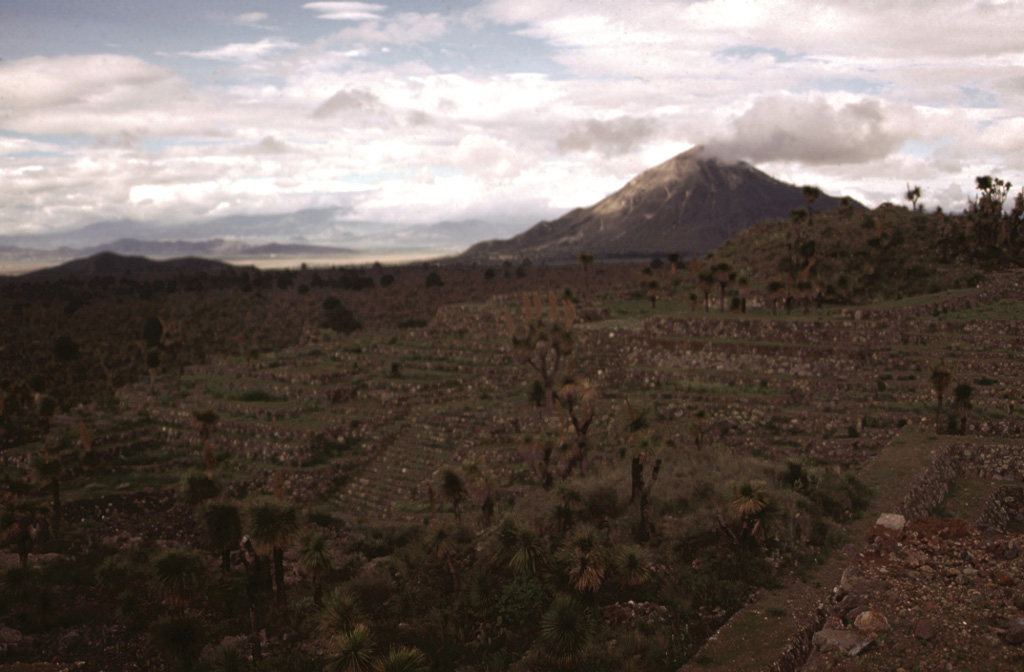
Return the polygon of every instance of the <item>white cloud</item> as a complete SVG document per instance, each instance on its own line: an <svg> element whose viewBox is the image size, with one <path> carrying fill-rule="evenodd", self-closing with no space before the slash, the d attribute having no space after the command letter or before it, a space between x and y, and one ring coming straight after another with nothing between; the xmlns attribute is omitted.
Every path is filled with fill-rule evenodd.
<svg viewBox="0 0 1024 672"><path fill-rule="evenodd" d="M180 52L180 55L201 59L247 63L259 60L274 52L295 49L298 45L293 42L278 38L267 38L255 43L233 43L214 49L195 52Z"/></svg>
<svg viewBox="0 0 1024 672"><path fill-rule="evenodd" d="M1024 3L938 0L813 2L809 0L636 0L499 0L465 12L435 3L428 13L401 13L381 2L308 2L299 11L322 37L289 33L283 8L273 38L195 51L182 74L135 57L109 54L0 61L0 130L22 135L0 138L0 202L6 203L0 231L27 222L54 228L117 215L175 221L189 217L349 203L351 218L414 223L470 216L540 217L594 202L643 170L694 144L717 138L718 149L744 156L778 177L868 199L895 199L907 180L924 186L926 202L951 204L962 198L950 186L961 180L969 191L975 174L1023 171L1024 43L1016 28L1024 23ZM233 17L234 24L266 29L267 13L251 12ZM533 46L528 60L513 51Z"/></svg>
<svg viewBox="0 0 1024 672"><path fill-rule="evenodd" d="M329 40L334 43L371 45L369 44L385 44L408 45L432 41L442 36L447 30L447 22L440 14L401 13L389 20L371 20L360 23L356 26L344 29L334 34Z"/></svg>
<svg viewBox="0 0 1024 672"><path fill-rule="evenodd" d="M235 17L235 21L241 25L254 26L262 23L269 18L267 14L263 12L251 12L239 15Z"/></svg>
<svg viewBox="0 0 1024 672"><path fill-rule="evenodd" d="M379 18L379 14L386 9L386 5L360 2L313 2L304 4L304 8L315 12L323 19L343 21L354 21L371 20Z"/></svg>
<svg viewBox="0 0 1024 672"><path fill-rule="evenodd" d="M883 158L897 150L916 133L915 124L918 120L913 110L869 98L846 101L832 101L821 95L807 96L771 96L757 99L750 108L733 121L733 131L730 136L708 142L708 150L720 156L757 162L776 161L799 161L806 164L829 164L860 163Z"/></svg>
<svg viewBox="0 0 1024 672"><path fill-rule="evenodd" d="M578 151L583 152L594 151L605 156L621 155L635 151L656 132L656 124L649 119L625 116L604 121L596 119L590 119L585 122L573 124L557 141L557 147L562 152Z"/></svg>

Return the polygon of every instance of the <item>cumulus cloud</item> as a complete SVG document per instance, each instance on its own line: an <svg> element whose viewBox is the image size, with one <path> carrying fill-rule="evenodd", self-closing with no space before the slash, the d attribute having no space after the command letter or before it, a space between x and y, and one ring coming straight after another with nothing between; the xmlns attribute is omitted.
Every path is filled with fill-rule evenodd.
<svg viewBox="0 0 1024 672"><path fill-rule="evenodd" d="M390 21L377 20L364 22L357 26L340 31L333 36L332 41L355 42L366 44L393 44L406 45L425 42L441 37L447 30L446 20L438 14L399 13Z"/></svg>
<svg viewBox="0 0 1024 672"><path fill-rule="evenodd" d="M249 150L249 153L270 155L281 154L286 154L294 151L292 147L286 143L279 140L272 136L267 136L256 145Z"/></svg>
<svg viewBox="0 0 1024 672"><path fill-rule="evenodd" d="M556 142L558 150L563 153L574 152L596 152L606 156L614 156L632 152L653 136L657 129L656 125L651 119L628 117L622 117L605 121L593 119L573 124Z"/></svg>
<svg viewBox="0 0 1024 672"><path fill-rule="evenodd" d="M353 90L340 90L315 109L312 116L319 119L331 117L341 112L356 110L364 111L373 109L378 106L380 101L372 92L355 89Z"/></svg>
<svg viewBox="0 0 1024 672"><path fill-rule="evenodd" d="M830 164L861 163L882 158L899 149L905 141L914 136L913 124L913 113L876 99L867 98L855 101L835 103L822 96L768 96L757 99L749 109L733 121L731 135L707 142L708 151L726 159L742 159L756 162L777 161L796 161L808 164Z"/></svg>

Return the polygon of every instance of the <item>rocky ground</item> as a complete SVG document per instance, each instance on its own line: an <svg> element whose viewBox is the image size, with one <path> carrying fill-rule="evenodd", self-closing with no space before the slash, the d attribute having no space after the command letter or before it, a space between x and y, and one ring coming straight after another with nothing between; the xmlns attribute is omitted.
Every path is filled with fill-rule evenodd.
<svg viewBox="0 0 1024 672"><path fill-rule="evenodd" d="M859 561L847 569L836 592L837 604L822 630L814 635L814 650L801 670L808 672L831 670L885 670L902 671L935 670L974 672L1024 669L1024 558L1022 534L975 527L959 519L920 518L911 520L902 530L877 525L869 533L869 544Z"/></svg>

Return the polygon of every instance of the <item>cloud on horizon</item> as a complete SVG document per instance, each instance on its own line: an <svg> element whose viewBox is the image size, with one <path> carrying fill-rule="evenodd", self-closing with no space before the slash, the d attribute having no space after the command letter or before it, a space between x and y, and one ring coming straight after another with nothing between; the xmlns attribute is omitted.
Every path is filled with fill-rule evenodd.
<svg viewBox="0 0 1024 672"><path fill-rule="evenodd" d="M727 159L755 162L794 161L810 165L863 163L884 158L899 149L906 141L915 137L915 122L919 121L915 113L904 106L888 104L878 99L868 98L845 102L834 102L822 95L806 96L783 96L758 97L749 109L732 121L731 135L712 139L706 143L709 152Z"/></svg>

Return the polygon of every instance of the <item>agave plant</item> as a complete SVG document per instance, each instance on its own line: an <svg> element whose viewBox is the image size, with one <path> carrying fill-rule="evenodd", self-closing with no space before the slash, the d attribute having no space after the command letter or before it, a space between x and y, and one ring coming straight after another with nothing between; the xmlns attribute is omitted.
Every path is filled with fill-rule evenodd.
<svg viewBox="0 0 1024 672"><path fill-rule="evenodd" d="M351 594L338 588L334 588L325 596L319 618L319 629L322 635L327 638L331 638L343 633L354 630L360 623L362 616L362 611L358 602Z"/></svg>
<svg viewBox="0 0 1024 672"><path fill-rule="evenodd" d="M393 647L376 661L373 669L377 672L428 672L429 664L425 655L418 649L414 647L397 646Z"/></svg>
<svg viewBox="0 0 1024 672"><path fill-rule="evenodd" d="M568 596L560 596L554 600L552 604L542 617L540 627L540 638L547 653L561 666L569 668L575 666L580 660L589 643L593 633L593 623L589 613L574 599Z"/></svg>
<svg viewBox="0 0 1024 672"><path fill-rule="evenodd" d="M566 571L572 588L580 592L598 592L605 578L609 563L608 553L605 545L594 528L590 526L578 527L558 552L558 557Z"/></svg>
<svg viewBox="0 0 1024 672"><path fill-rule="evenodd" d="M325 536L319 533L308 532L300 538L298 559L303 571L309 576L313 586L313 596L314 604L318 607L322 605L323 579L331 570L332 566L330 550Z"/></svg>
<svg viewBox="0 0 1024 672"><path fill-rule="evenodd" d="M158 590L172 607L184 607L191 599L204 581L204 565L198 554L191 549L181 548L173 548L165 551L153 561L153 580Z"/></svg>
<svg viewBox="0 0 1024 672"><path fill-rule="evenodd" d="M621 548L616 559L616 569L623 582L628 586L634 587L646 583L652 576L649 553L643 548L632 544Z"/></svg>
<svg viewBox="0 0 1024 672"><path fill-rule="evenodd" d="M504 518L499 527L499 534L500 554L507 559L508 566L515 574L528 573L534 573L543 566L544 558L544 552L542 540L532 528L512 516Z"/></svg>
<svg viewBox="0 0 1024 672"><path fill-rule="evenodd" d="M365 626L360 624L349 630L332 637L327 655L325 670L329 672L368 672L374 669L374 661L376 649L376 640L372 632Z"/></svg>

